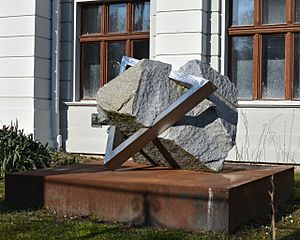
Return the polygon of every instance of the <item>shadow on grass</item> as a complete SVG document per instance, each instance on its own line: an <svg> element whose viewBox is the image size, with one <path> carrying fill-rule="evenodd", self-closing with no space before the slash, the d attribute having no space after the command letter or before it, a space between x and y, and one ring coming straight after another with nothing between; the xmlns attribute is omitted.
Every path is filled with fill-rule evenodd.
<svg viewBox="0 0 300 240"><path fill-rule="evenodd" d="M22 211L33 211L41 209L41 207L26 205L15 205L9 204L5 202L5 193L4 195L5 190L4 189L5 183L3 179L0 179L0 214L12 213Z"/></svg>
<svg viewBox="0 0 300 240"><path fill-rule="evenodd" d="M31 206L25 205L14 205L8 204L4 201L5 200L0 198L0 214L12 213L16 212L25 211L34 211L42 209L42 207Z"/></svg>

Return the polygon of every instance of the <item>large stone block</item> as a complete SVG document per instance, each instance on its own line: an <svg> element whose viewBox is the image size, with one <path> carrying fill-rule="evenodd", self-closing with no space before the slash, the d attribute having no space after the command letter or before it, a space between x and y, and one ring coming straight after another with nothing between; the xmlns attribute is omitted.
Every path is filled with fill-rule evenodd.
<svg viewBox="0 0 300 240"><path fill-rule="evenodd" d="M222 168L224 160L235 142L235 138L237 119L237 114L236 110L233 106L236 102L236 91L229 79L221 75L207 65L205 65L198 61L190 61L179 70L187 74L198 76L208 79L214 83L218 88L218 92L228 99L228 101L221 98L217 95L212 95L207 99L203 101L193 109L175 124L158 136L160 140L182 169L203 169L203 166L212 170L218 171ZM134 66L125 71L123 74L109 82L98 91L97 98L99 111L106 114L110 124L117 126L123 132L129 136L142 127L151 127L157 116L184 93L187 89L169 78L171 70L171 65L155 61L144 59ZM161 154L153 144L149 143L143 150L159 165L169 165ZM146 161L142 155L136 154L133 158L136 162L145 163Z"/></svg>

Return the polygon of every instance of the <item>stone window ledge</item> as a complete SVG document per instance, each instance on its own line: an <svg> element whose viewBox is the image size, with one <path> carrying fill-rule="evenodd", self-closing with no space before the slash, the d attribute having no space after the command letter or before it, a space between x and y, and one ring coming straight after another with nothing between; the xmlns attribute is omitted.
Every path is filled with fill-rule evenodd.
<svg viewBox="0 0 300 240"><path fill-rule="evenodd" d="M241 108L300 108L300 101L238 101L238 107ZM68 106L91 106L95 107L98 105L97 104L96 100L83 100L81 101L65 102L65 105Z"/></svg>
<svg viewBox="0 0 300 240"><path fill-rule="evenodd" d="M63 103L67 106L80 106L84 107L88 106L95 107L97 106L97 104L96 100L83 100L81 101L67 102Z"/></svg>
<svg viewBox="0 0 300 240"><path fill-rule="evenodd" d="M289 100L281 101L271 101L267 100L269 101L238 101L238 107L241 108L300 108L300 101L287 101Z"/></svg>

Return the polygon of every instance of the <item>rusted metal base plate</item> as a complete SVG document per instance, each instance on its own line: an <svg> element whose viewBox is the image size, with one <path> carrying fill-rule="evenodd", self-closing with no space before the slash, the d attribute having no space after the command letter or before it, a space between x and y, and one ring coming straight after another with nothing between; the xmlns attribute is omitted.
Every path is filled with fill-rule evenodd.
<svg viewBox="0 0 300 240"><path fill-rule="evenodd" d="M188 231L201 231L206 230L231 232L239 226L265 213L270 211L270 197L268 193L271 189L271 176L274 175L276 204L282 203L291 198L293 191L293 167L226 164L224 170L218 173L177 170L159 167L148 167L128 163L120 169L114 172L108 171L100 164L83 164L70 167L33 171L6 175L6 201L11 204L30 204L43 206L56 210L59 214L74 215L92 215L106 221L114 221L130 223L137 225L149 225L162 228L180 229Z"/></svg>

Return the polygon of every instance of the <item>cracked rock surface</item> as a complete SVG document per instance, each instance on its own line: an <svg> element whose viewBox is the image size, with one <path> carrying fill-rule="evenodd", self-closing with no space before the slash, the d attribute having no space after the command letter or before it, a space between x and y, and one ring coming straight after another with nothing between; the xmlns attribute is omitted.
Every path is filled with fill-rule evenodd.
<svg viewBox="0 0 300 240"><path fill-rule="evenodd" d="M211 81L218 87L217 91L225 97L227 101L214 94L200 103L175 124L161 134L159 138L162 143L182 169L190 169L194 170L207 169L218 171L222 169L223 163L229 151L235 143L235 139L237 120L237 112L233 105L237 103L236 92L234 86L228 78L223 76L209 66L196 60L192 60L183 66L180 71L186 74L193 75L205 78ZM142 127L151 127L157 116L186 91L187 89L179 85L168 77L171 70L171 65L157 61L149 60L144 59L134 66L125 71L123 74L112 80L99 90L97 96L98 108L101 114L105 113L111 125L115 125L128 136L129 136ZM159 165L165 166L169 165L151 141L143 150ZM133 158L136 162L143 163L147 163L147 161L141 154L135 154ZM228 101L234 104L228 104Z"/></svg>

